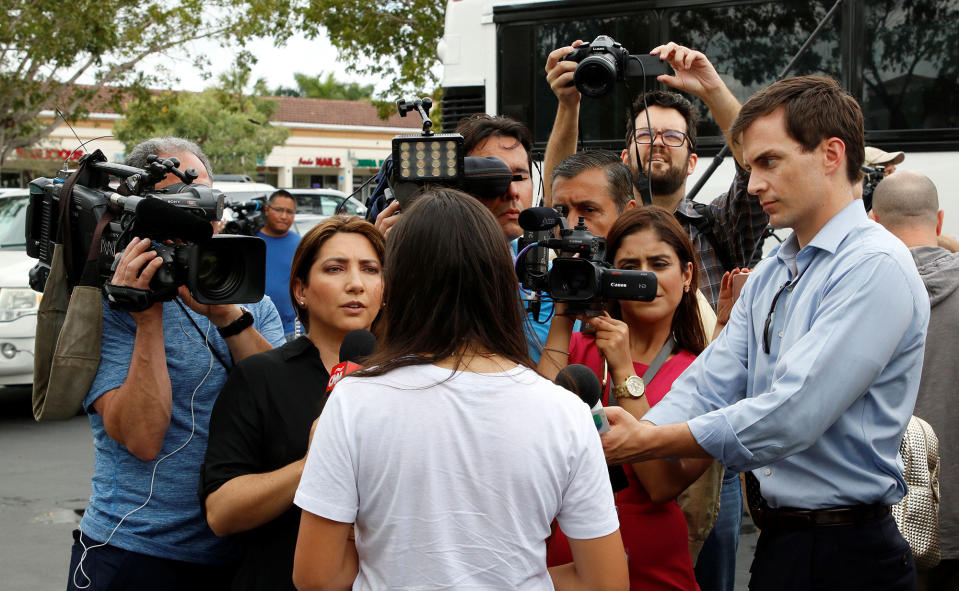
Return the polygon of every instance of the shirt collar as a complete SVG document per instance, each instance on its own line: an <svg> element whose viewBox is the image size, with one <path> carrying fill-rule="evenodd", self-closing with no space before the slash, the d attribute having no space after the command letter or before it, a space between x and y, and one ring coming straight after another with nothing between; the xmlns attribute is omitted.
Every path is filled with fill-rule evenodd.
<svg viewBox="0 0 959 591"><path fill-rule="evenodd" d="M295 339L279 349L279 351L284 360L287 361L295 357L306 354L310 352L318 357L318 351L310 339L305 335L301 335Z"/></svg>
<svg viewBox="0 0 959 591"><path fill-rule="evenodd" d="M690 199L684 196L677 205L675 212L678 212L687 217L692 218L699 218L704 217L693 206L693 200Z"/></svg>
<svg viewBox="0 0 959 591"><path fill-rule="evenodd" d="M794 269L795 261L801 250L812 249L822 250L831 253L835 253L839 246L852 229L867 219L862 199L855 199L830 219L804 248L800 249L795 232L791 233L778 250L777 257L782 261Z"/></svg>

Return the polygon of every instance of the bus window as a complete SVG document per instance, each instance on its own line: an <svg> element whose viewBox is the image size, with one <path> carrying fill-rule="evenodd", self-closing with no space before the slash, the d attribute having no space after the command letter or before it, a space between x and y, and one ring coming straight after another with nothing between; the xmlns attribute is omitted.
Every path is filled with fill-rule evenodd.
<svg viewBox="0 0 959 591"><path fill-rule="evenodd" d="M698 6L667 11L669 38L679 44L698 49L706 54L735 96L743 102L758 90L775 80L833 5L831 1L815 0L811 2L769 2L728 6ZM839 14L832 18L793 68L789 75L825 74L841 80L840 31ZM718 144L722 141L720 132L703 101L693 100L701 120L697 130L703 145Z"/></svg>
<svg viewBox="0 0 959 591"><path fill-rule="evenodd" d="M955 57L959 54L959 29L955 24L959 18L959 0L868 0L864 7L866 49L864 53L862 102L867 128L880 130L954 128L959 127L959 68Z"/></svg>

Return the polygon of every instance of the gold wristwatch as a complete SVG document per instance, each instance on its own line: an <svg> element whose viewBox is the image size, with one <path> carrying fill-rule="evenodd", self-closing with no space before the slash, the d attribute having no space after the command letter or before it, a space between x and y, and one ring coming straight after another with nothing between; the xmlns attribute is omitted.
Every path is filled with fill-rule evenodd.
<svg viewBox="0 0 959 591"><path fill-rule="evenodd" d="M611 393L616 400L625 399L639 399L645 394L645 384L641 377L633 375L629 377L621 384L616 385L611 389Z"/></svg>

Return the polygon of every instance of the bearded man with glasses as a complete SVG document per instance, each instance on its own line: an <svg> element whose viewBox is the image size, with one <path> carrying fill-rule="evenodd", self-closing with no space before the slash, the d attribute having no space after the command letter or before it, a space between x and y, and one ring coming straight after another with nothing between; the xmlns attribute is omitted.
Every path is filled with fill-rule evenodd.
<svg viewBox="0 0 959 591"><path fill-rule="evenodd" d="M653 91L636 98L630 113L635 113L635 120L627 113L626 145L620 154L633 173L636 203L643 203L643 195L650 196L653 203L673 212L690 237L697 252L700 266L700 289L712 307L716 309L723 273L751 265L769 220L756 199L747 194L748 174L742 169L741 151L731 145L736 162L736 176L728 192L708 203L696 203L686 197L686 181L697 165L697 113L688 99L674 92ZM660 75L657 81L702 99L725 136L741 106L704 54L671 42L653 49L650 53L668 61L676 75ZM576 152L580 94L572 83L576 62L562 60L576 44L551 51L546 64L547 80L560 102L544 159L544 178L551 178L552 169L567 156ZM552 204L551 195L547 192L547 204Z"/></svg>
<svg viewBox="0 0 959 591"><path fill-rule="evenodd" d="M830 77L805 76L782 80L755 94L743 107L731 129L751 172L749 185L776 228L791 228L794 232L750 274L725 329L673 385L666 397L639 421L616 408L606 409L612 430L603 435L608 460L620 462L672 457L714 457L732 469L746 472L752 514L761 530L751 571L750 590L852 589L902 591L915 589L914 559L889 510L907 492L898 448L917 399L930 311L929 299L906 245L868 218L856 188L864 156L863 115L859 104Z"/></svg>

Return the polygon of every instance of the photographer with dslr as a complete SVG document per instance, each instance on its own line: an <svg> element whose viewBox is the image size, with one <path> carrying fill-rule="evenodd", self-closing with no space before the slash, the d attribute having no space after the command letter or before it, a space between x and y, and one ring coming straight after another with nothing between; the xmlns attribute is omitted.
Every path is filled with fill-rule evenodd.
<svg viewBox="0 0 959 591"><path fill-rule="evenodd" d="M183 285L175 301L158 302L139 312L116 311L104 302L101 359L97 374L84 402L94 434L95 464L90 502L74 538L67 589L226 589L230 582L229 546L208 529L197 497L199 470L206 448L209 417L212 405L226 378L229 363L282 343L282 326L274 306L267 299L247 306L198 304ZM149 155L179 159L181 169L196 168L198 182L210 184L210 166L197 144L178 138L154 138L132 149L126 164L143 168ZM110 284L147 291L162 261L148 239L132 239L118 259ZM154 186L159 189L173 185L178 180L171 175Z"/></svg>
<svg viewBox="0 0 959 591"><path fill-rule="evenodd" d="M757 200L747 194L748 174L742 168L741 150L727 139L737 163L737 174L729 191L706 206L685 198L686 179L694 171L698 158L695 152L697 117L692 104L678 93L653 91L636 98L631 112L635 114L635 121L627 120L627 144L620 157L631 167L637 187L648 172L652 202L674 213L691 238L700 260L701 289L715 310L723 273L737 267L748 267L756 246L769 221ZM703 99L725 136L741 106L703 53L672 43L652 49L651 54L670 63L676 75L659 75L658 81ZM573 45L551 51L546 63L547 79L560 102L544 160L544 176L548 176L559 161L576 151L578 114L581 94L572 83L578 62L561 59L574 50Z"/></svg>

